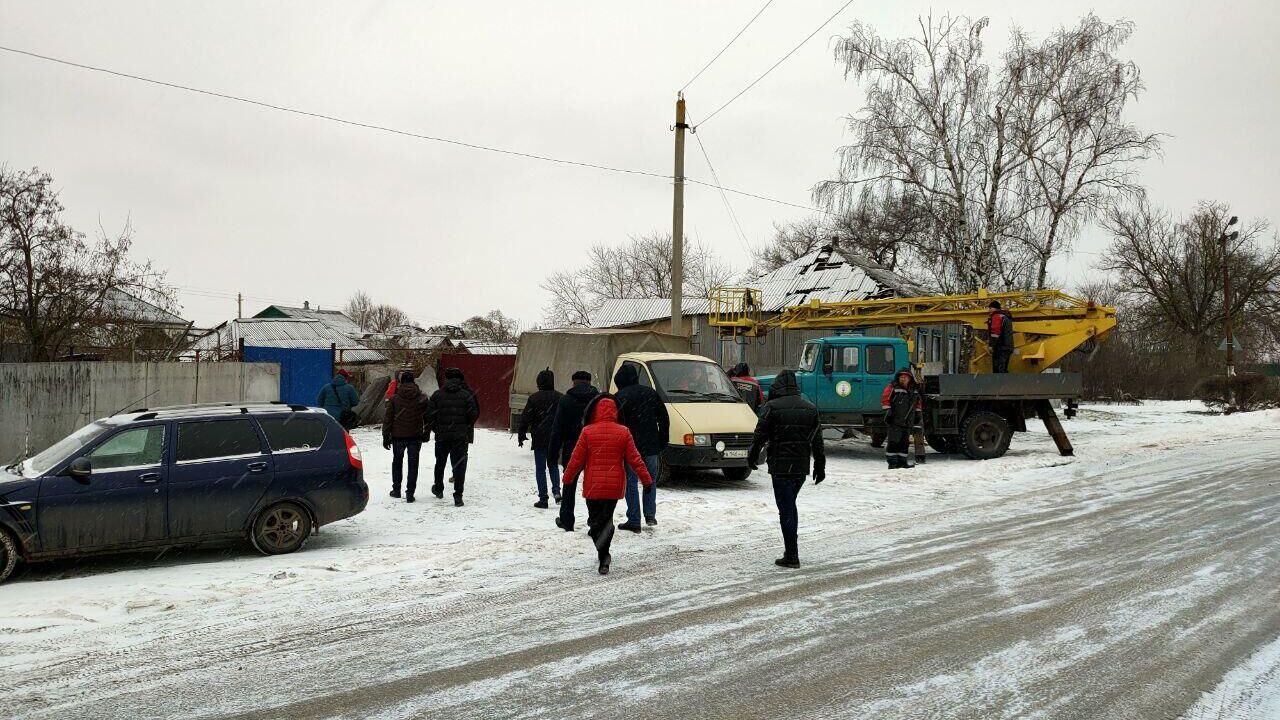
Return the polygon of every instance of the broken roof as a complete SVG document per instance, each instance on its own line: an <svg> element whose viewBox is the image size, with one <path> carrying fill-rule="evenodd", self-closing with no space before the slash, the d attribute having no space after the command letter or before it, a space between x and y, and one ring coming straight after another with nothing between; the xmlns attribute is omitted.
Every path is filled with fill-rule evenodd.
<svg viewBox="0 0 1280 720"><path fill-rule="evenodd" d="M356 342L346 335L319 320L287 318L249 318L232 320L223 323L202 336L192 345L191 350L210 351L219 350L228 351L237 349L242 338L246 346L287 348L328 349L335 346L342 351L342 362L354 363L386 361L385 356Z"/></svg>

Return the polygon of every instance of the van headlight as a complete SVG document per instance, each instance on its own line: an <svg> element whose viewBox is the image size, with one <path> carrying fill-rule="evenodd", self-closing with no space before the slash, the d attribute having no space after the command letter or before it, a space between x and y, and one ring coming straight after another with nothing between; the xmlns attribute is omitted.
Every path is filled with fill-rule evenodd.
<svg viewBox="0 0 1280 720"><path fill-rule="evenodd" d="M710 445L710 436L705 434L684 434L684 444L687 446L706 446Z"/></svg>

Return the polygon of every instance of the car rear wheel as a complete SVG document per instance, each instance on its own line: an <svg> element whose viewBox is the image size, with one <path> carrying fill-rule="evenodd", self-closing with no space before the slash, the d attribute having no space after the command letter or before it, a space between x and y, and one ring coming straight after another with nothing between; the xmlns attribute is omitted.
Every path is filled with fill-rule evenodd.
<svg viewBox="0 0 1280 720"><path fill-rule="evenodd" d="M972 414L964 420L961 430L961 440L964 453L971 459L982 460L998 458L1005 454L1009 446L1011 438L1011 431L1007 420L998 414L988 411L980 411Z"/></svg>
<svg viewBox="0 0 1280 720"><path fill-rule="evenodd" d="M2 582L11 575L15 567L19 555L17 545L10 534L4 530L0 530L0 582Z"/></svg>
<svg viewBox="0 0 1280 720"><path fill-rule="evenodd" d="M261 513L255 521L251 537L253 544L258 551L266 555L287 554L300 549L309 536L312 528L312 521L307 511L295 503L285 502L270 506Z"/></svg>
<svg viewBox="0 0 1280 720"><path fill-rule="evenodd" d="M750 475L752 471L750 467L731 467L727 468L723 468L722 471L726 478L731 481L738 482L746 480Z"/></svg>

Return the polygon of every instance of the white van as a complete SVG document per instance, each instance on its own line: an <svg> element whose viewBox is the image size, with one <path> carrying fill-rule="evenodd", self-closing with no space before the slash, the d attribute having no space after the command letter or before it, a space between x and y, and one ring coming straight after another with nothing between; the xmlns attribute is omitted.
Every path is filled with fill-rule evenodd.
<svg viewBox="0 0 1280 720"><path fill-rule="evenodd" d="M748 404L744 401L720 366L706 357L689 354L649 352L633 352L618 355L610 378L610 392L618 392L613 377L624 364L635 364L641 384L655 389L664 400L670 417L670 434L667 447L662 456L662 474L665 478L674 469L720 469L729 480L745 480L751 472L746 461L757 418Z"/></svg>

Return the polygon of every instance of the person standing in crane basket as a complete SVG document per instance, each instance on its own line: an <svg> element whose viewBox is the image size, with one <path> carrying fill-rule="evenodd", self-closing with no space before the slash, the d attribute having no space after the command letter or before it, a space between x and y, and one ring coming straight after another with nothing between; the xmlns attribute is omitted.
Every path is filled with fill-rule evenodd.
<svg viewBox="0 0 1280 720"><path fill-rule="evenodd" d="M987 319L988 342L992 359L992 373L1008 373L1009 362L1013 352L1014 343L1013 332L1013 320L1011 314L1001 306L1000 302L993 300L989 305L991 312Z"/></svg>

